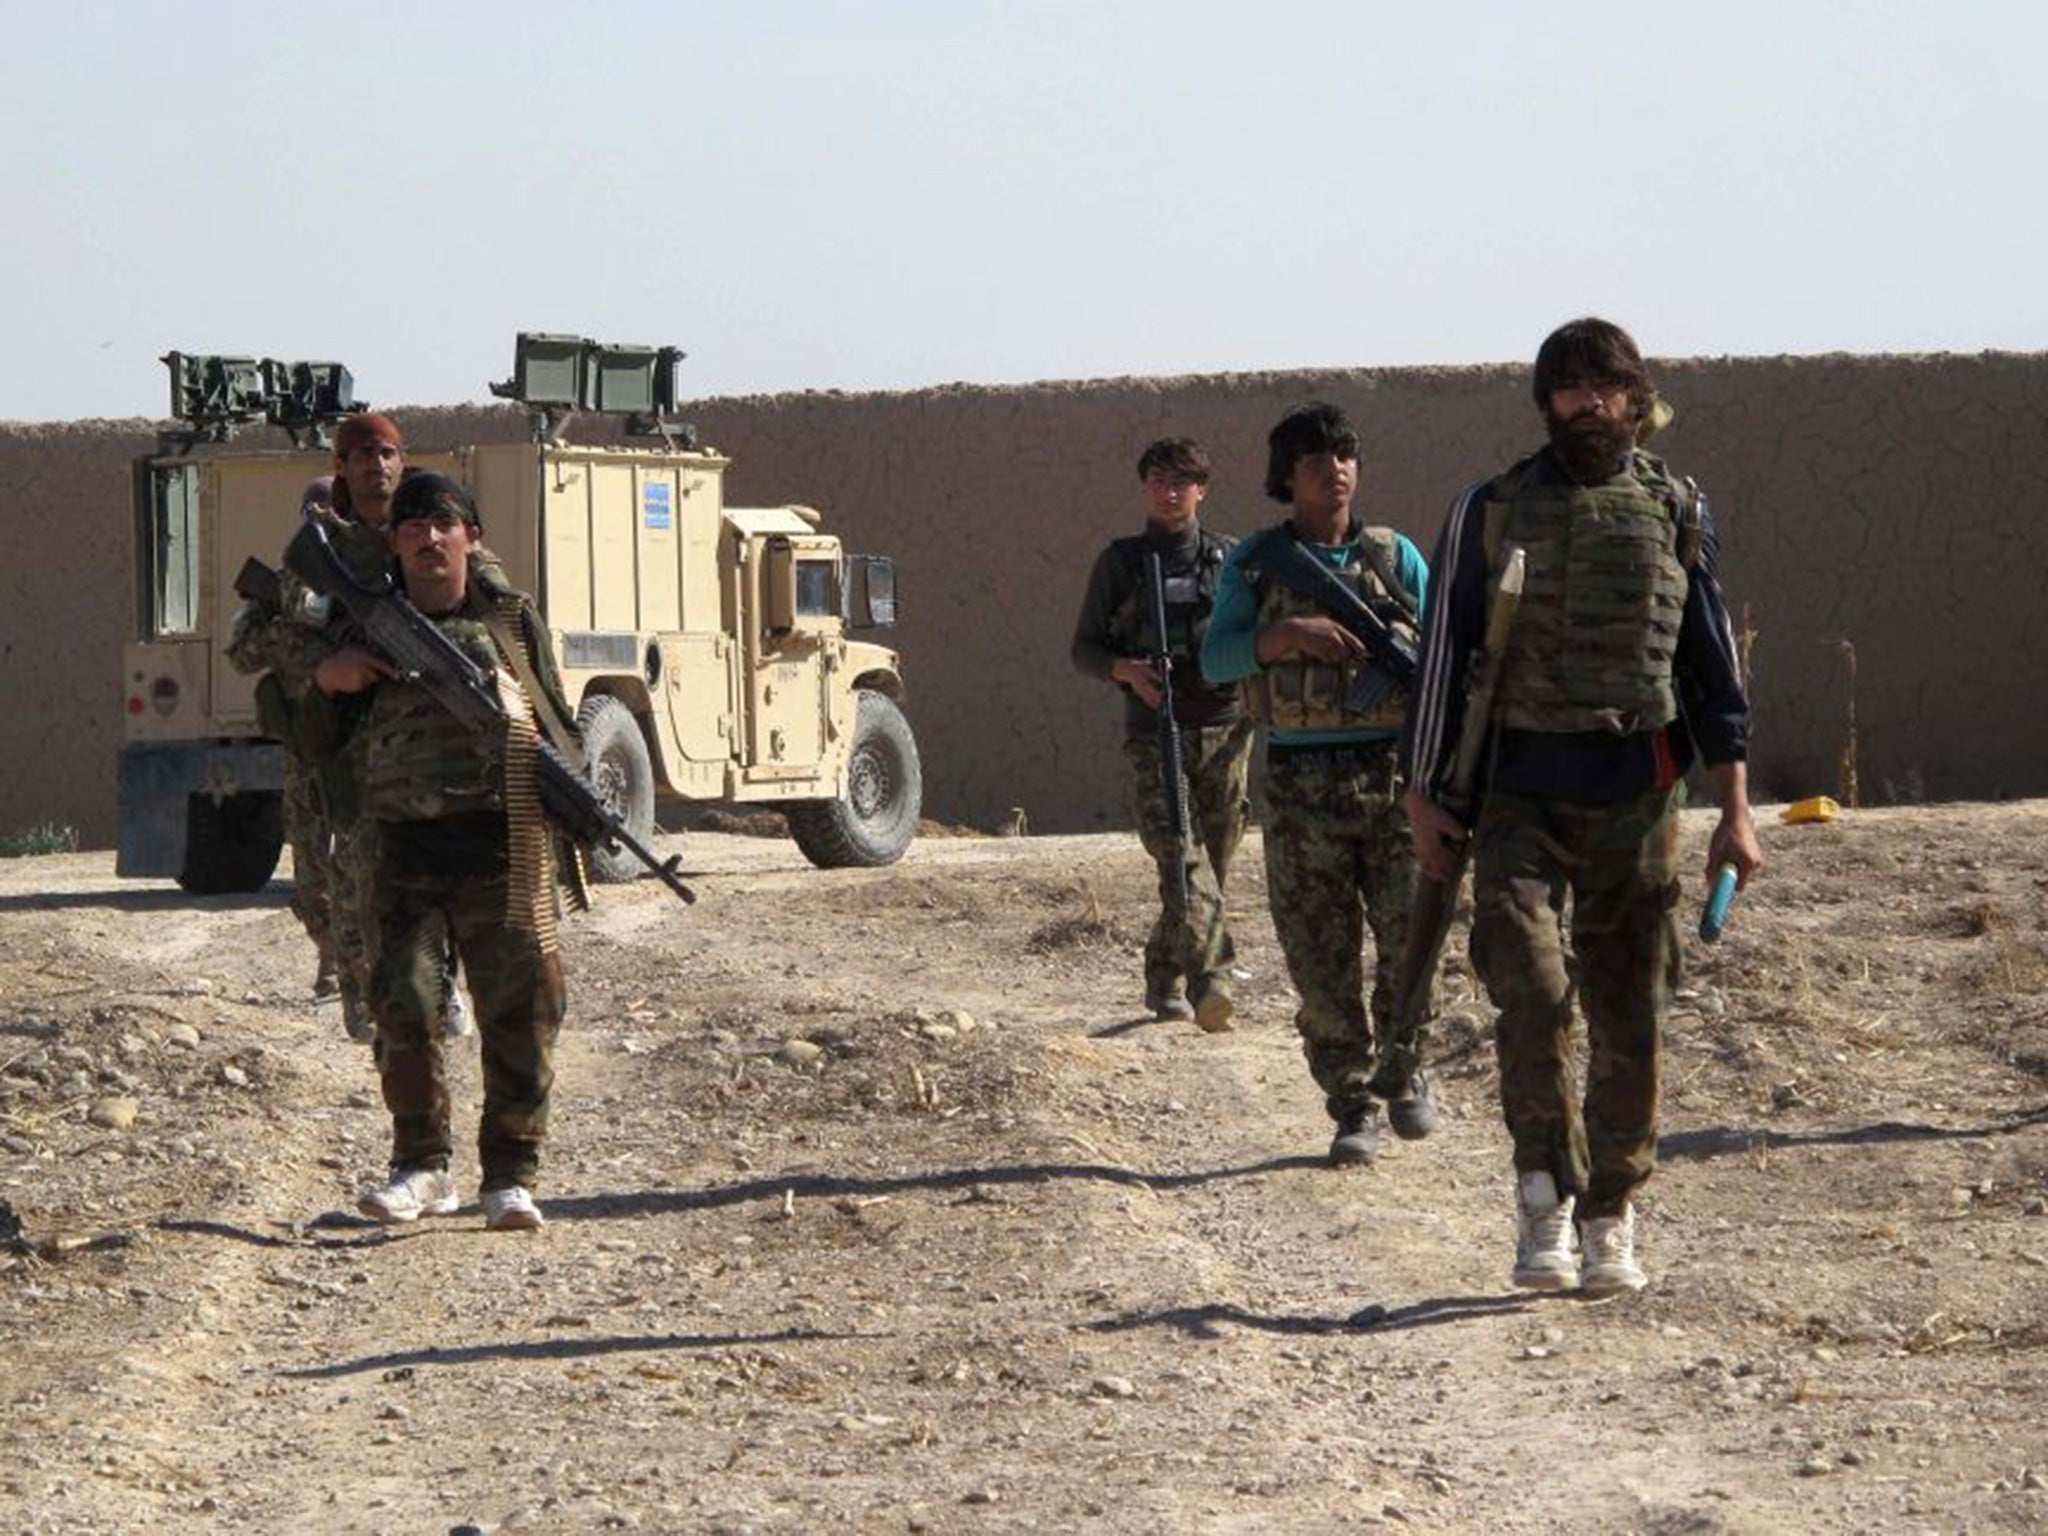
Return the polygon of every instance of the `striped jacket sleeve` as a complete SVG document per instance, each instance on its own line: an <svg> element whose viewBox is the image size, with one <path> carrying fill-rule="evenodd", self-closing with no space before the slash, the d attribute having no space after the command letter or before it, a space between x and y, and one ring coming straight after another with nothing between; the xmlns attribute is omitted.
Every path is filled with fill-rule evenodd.
<svg viewBox="0 0 2048 1536"><path fill-rule="evenodd" d="M1401 747L1401 762L1405 781L1432 799L1439 798L1451 768L1464 709L1463 681L1470 656L1484 637L1487 565L1484 543L1484 512L1488 482L1481 481L1465 489L1452 502L1431 561L1431 577L1422 616L1419 682L1409 705Z"/></svg>

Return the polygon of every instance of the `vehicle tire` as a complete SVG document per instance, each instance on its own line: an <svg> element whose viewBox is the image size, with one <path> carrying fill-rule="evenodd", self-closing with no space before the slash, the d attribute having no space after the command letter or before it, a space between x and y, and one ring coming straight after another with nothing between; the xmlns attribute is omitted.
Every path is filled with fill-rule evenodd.
<svg viewBox="0 0 2048 1536"><path fill-rule="evenodd" d="M655 784L650 753L635 716L618 698L608 695L593 695L584 700L576 715L588 774L602 801L624 822L628 831L643 844L650 844L654 830ZM640 861L622 848L599 847L587 850L585 856L594 878L605 883L631 882L647 871Z"/></svg>
<svg viewBox="0 0 2048 1536"><path fill-rule="evenodd" d="M861 688L857 694L856 723L846 796L841 799L798 802L788 807L788 818L796 844L811 862L822 868L882 866L899 860L916 833L921 807L921 763L909 724L894 702L879 692Z"/></svg>
<svg viewBox="0 0 2048 1536"><path fill-rule="evenodd" d="M185 858L177 883L197 896L260 891L275 871L284 845L282 795L274 790L230 795L217 802L204 793L188 796Z"/></svg>

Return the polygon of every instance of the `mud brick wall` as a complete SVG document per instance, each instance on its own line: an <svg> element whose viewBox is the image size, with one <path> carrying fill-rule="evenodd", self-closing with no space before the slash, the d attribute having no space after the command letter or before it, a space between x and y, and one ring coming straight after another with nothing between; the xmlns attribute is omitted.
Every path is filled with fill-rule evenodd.
<svg viewBox="0 0 2048 1536"><path fill-rule="evenodd" d="M924 760L928 815L987 828L1021 806L1035 832L1128 825L1115 698L1069 669L1066 647L1087 568L1103 540L1137 526L1134 460L1144 441L1172 432L1205 439L1217 458L1206 521L1247 533L1278 515L1261 494L1265 431L1289 404L1318 396L1344 405L1363 432L1360 507L1430 547L1454 492L1535 445L1540 435L1524 367L1495 367L1237 375L706 400L689 411L706 441L733 458L727 497L733 504L813 503L851 548L898 557L903 618L897 630ZM1857 776L1866 801L1974 799L2048 794L2048 410L2048 356L1705 358L1656 365L1680 419L1656 446L1705 489L1723 531L1723 578L1738 622L1750 631L1756 718L1751 779L1763 800L1839 791L1853 695ZM89 846L114 836L114 755L120 740L118 649L131 619L128 459L150 447L152 423L0 426L0 518L14 556L0 570L0 834L45 820L74 825ZM508 409L458 408L398 412L420 447L519 436L524 419Z"/></svg>

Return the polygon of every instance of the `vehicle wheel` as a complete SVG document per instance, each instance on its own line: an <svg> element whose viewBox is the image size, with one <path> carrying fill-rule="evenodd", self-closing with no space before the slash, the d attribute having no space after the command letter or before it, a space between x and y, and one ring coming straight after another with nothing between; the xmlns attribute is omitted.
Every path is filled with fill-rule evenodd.
<svg viewBox="0 0 2048 1536"><path fill-rule="evenodd" d="M642 736L632 710L608 694L592 694L575 713L575 726L584 738L584 765L600 798L644 845L653 841L653 758L647 757L647 737ZM587 848L583 852L593 874L609 886L638 880L648 869L624 848Z"/></svg>
<svg viewBox="0 0 2048 1536"><path fill-rule="evenodd" d="M602 801L623 821L628 831L644 844L650 843L654 830L655 785L651 756L634 714L619 700L611 695L595 695L584 699L577 716L587 772ZM585 851L594 878L607 883L626 883L646 872L640 861L622 848L597 847Z"/></svg>
<svg viewBox="0 0 2048 1536"><path fill-rule="evenodd" d="M187 891L199 895L252 892L262 889L277 868L284 842L281 793L266 791L230 795L217 802L208 795L195 794L188 797L185 859L177 882Z"/></svg>
<svg viewBox="0 0 2048 1536"><path fill-rule="evenodd" d="M843 799L798 802L787 809L794 839L805 856L819 867L875 867L899 860L916 833L921 806L921 764L909 724L894 702L877 691L858 690L855 733L846 794Z"/></svg>

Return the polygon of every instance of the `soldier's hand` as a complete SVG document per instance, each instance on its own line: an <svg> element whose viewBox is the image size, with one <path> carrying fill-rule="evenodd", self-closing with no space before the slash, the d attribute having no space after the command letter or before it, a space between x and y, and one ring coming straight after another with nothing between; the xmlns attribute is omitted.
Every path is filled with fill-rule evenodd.
<svg viewBox="0 0 2048 1536"><path fill-rule="evenodd" d="M1322 614L1280 620L1259 631L1255 644L1256 658L1263 664L1299 656L1334 665L1361 657L1366 653L1363 643L1335 620Z"/></svg>
<svg viewBox="0 0 2048 1536"><path fill-rule="evenodd" d="M1710 884L1721 865L1731 865L1737 870L1737 889L1745 889L1750 879L1761 867L1763 858L1753 821L1746 806L1724 811L1709 840L1707 859L1707 878Z"/></svg>
<svg viewBox="0 0 2048 1536"><path fill-rule="evenodd" d="M1156 710L1162 703L1163 695L1153 663L1143 658L1121 658L1113 664L1111 676L1113 680L1130 688L1146 706Z"/></svg>
<svg viewBox="0 0 2048 1536"><path fill-rule="evenodd" d="M1410 825L1411 837L1419 870L1424 877L1438 883L1447 882L1452 869L1454 849L1468 837L1468 829L1445 809L1412 787L1405 792L1402 804Z"/></svg>
<svg viewBox="0 0 2048 1536"><path fill-rule="evenodd" d="M314 683L321 691L329 696L361 692L397 675L392 665L382 657L360 647L346 647L321 661L315 670Z"/></svg>

